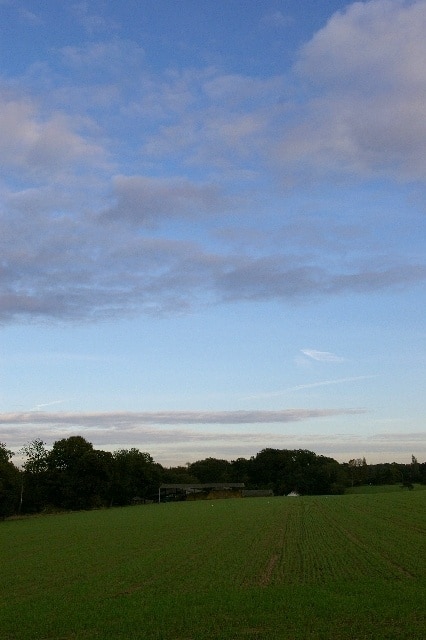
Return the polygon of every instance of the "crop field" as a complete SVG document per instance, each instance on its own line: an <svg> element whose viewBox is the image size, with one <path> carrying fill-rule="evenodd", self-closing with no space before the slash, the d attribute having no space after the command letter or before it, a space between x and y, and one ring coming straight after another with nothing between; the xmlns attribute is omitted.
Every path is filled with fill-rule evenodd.
<svg viewBox="0 0 426 640"><path fill-rule="evenodd" d="M346 489L346 494L365 494L397 492L406 492L409 490L405 487L403 487L399 484L395 484L391 485L365 485L357 486ZM426 490L426 485L418 484L413 485L413 490L419 491L420 490Z"/></svg>
<svg viewBox="0 0 426 640"><path fill-rule="evenodd" d="M254 498L151 505L10 520L0 523L0 636L2 640L83 640L102 639L193 640L388 639L424 640L426 623L426 490L365 495L325 496L294 498Z"/></svg>

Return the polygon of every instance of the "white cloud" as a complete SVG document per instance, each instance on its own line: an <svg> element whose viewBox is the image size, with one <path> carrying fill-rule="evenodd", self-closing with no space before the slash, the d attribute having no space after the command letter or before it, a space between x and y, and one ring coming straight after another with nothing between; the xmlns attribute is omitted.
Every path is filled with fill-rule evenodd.
<svg viewBox="0 0 426 640"><path fill-rule="evenodd" d="M46 403L39 403L29 411L39 411L43 408L50 406L52 406L57 404L61 404L65 401L61 400L57 400L59 401L53 401Z"/></svg>
<svg viewBox="0 0 426 640"><path fill-rule="evenodd" d="M302 349L301 352L306 356L314 360L321 362L344 362L344 358L330 352L321 351L310 349Z"/></svg>
<svg viewBox="0 0 426 640"><path fill-rule="evenodd" d="M35 101L25 97L10 94L10 92L0 90L0 152L4 174L18 171L22 178L22 171L27 179L44 180L48 178L50 182L63 178L64 172L75 171L84 164L85 167L106 168L106 151L88 135L87 129L88 121L81 118L73 118L59 111L47 113L40 110ZM85 134L78 129L86 129Z"/></svg>
<svg viewBox="0 0 426 640"><path fill-rule="evenodd" d="M284 132L276 156L286 163L301 163L322 174L326 172L347 172L365 177L384 175L406 180L425 179L426 175L426 126L424 116L424 107L426 96L426 42L424 36L426 29L426 2L422 0L414 2L403 2L399 0L373 0L350 4L345 10L334 15L303 49L295 69L301 80L315 90L315 97L307 99L300 118L295 117L295 125Z"/></svg>
<svg viewBox="0 0 426 640"><path fill-rule="evenodd" d="M367 2L354 2L332 16L324 28L317 32L309 43L303 48L297 68L302 74L321 86L326 86L347 90L352 87L353 93L362 92L381 93L400 88L402 84L409 90L424 86L426 79L426 69L422 62L426 56L426 45L424 37L424 31L426 24L426 4L424 0L416 0L408 2L399 0L371 0Z"/></svg>
<svg viewBox="0 0 426 640"><path fill-rule="evenodd" d="M166 70L155 74L148 68L142 47L121 38L62 49L54 72L45 64L41 88L37 76L17 78L0 91L0 151L3 173L0 185L1 263L0 320L6 322L39 319L96 319L138 312L173 313L225 302L275 300L290 303L327 297L400 289L426 281L426 267L422 251L408 255L378 247L376 223L336 224L338 213L321 221L290 213L287 203L268 213L268 199L276 199L270 171L291 181L302 167L321 172L346 171L371 175L389 165L396 176L422 174L424 162L424 65L419 65L425 46L419 35L426 2L405 3L378 0L352 5L336 16L303 49L296 70L300 79L315 87L316 97L298 103L286 77L249 77L215 68ZM396 55L388 41L401 45L401 60ZM393 114L386 131L387 109L401 108ZM214 235L220 223L230 231Z"/></svg>

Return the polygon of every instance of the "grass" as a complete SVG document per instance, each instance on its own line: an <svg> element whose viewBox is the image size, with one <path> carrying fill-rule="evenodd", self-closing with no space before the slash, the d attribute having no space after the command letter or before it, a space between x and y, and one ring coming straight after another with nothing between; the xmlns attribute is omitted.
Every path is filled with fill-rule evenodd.
<svg viewBox="0 0 426 640"><path fill-rule="evenodd" d="M140 638L148 640L334 639L338 640L395 639L419 640L424 637L426 581L426 491L401 492L395 493L318 497L229 500L163 504L6 521L0 525L0 635L3 640L76 640Z"/></svg>
<svg viewBox="0 0 426 640"><path fill-rule="evenodd" d="M347 488L346 491L347 494L362 494L383 493L406 492L410 490L400 484L394 484L392 485L364 485ZM418 484L414 484L412 490L426 490L426 485Z"/></svg>

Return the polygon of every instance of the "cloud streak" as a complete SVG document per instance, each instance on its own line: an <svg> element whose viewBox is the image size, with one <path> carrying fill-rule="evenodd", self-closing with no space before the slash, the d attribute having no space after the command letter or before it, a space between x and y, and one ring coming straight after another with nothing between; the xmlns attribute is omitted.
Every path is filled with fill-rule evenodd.
<svg viewBox="0 0 426 640"><path fill-rule="evenodd" d="M205 243L195 239L181 239L136 233L133 228L120 224L100 224L97 218L72 212L59 217L54 210L37 212L37 199L43 197L43 193L32 192L31 207L36 208L35 215L28 219L24 213L29 194L15 194L9 199L9 208L2 216L3 237L0 243L2 253L0 307L0 320L5 323L35 319L77 319L94 320L138 312L154 314L174 313L201 307L207 304L222 304L228 302L277 300L286 303L350 294L359 295L413 285L426 280L426 266L421 265L356 268L351 272L339 273L326 259L280 254L263 257L220 250L213 247L213 241ZM58 207L67 207L62 195ZM157 207L164 210L165 203L157 202ZM132 217L137 218L137 209L132 209Z"/></svg>
<svg viewBox="0 0 426 640"><path fill-rule="evenodd" d="M312 383L298 385L289 389L290 390L296 390L312 388L333 385L362 380L369 379L377 377L376 375L364 375L362 376L356 376L337 379L328 380Z"/></svg>
<svg viewBox="0 0 426 640"><path fill-rule="evenodd" d="M151 424L165 425L184 424L227 424L286 423L303 421L308 419L342 415L356 415L364 413L364 409L287 409L278 411L256 410L218 411L209 412L197 411L132 412L98 412L88 413L44 412L0 413L0 424L26 425L30 424L67 425L86 427L106 426L111 427L133 426Z"/></svg>
<svg viewBox="0 0 426 640"><path fill-rule="evenodd" d="M250 429L221 431L190 428L183 428L179 425L173 428L164 428L160 425L129 425L114 429L110 425L87 424L84 430L71 424L54 425L39 423L29 430L26 424L15 424L5 425L0 433L0 440L7 442L8 446L18 449L34 437L40 437L50 447L55 440L81 434L98 448L110 450L125 447L135 447L149 452L156 461L164 465L176 465L210 456L231 459L239 457L249 457L266 447L293 449L308 449L320 454L334 457L341 461L347 461L352 458L367 456L369 462L387 462L394 460L408 463L414 450L419 460L426 456L426 432L372 432L368 435L351 432L327 433L318 434L311 431L288 431L254 430ZM18 454L13 460L18 465L21 460Z"/></svg>
<svg viewBox="0 0 426 640"><path fill-rule="evenodd" d="M321 435L313 433L287 433L283 434L261 432L263 433L236 434L234 440L231 434L223 434L225 440L221 440L222 434L217 434L217 441L206 442L193 440L188 443L180 442L177 454L172 451L174 447L159 443L156 447L156 460L165 464L180 464L184 460L205 459L207 447L210 455L221 458L234 459L240 457L250 457L267 446L278 448L293 449L308 449L320 455L330 456L342 462L355 458L367 456L367 463L376 463L394 461L410 463L412 451L418 452L419 459L426 459L426 433L422 432L400 433L402 432L372 433L368 436L351 433L337 433Z"/></svg>
<svg viewBox="0 0 426 640"><path fill-rule="evenodd" d="M41 403L36 405L34 408L30 409L30 411L40 411L42 408L55 405L58 404L60 404L64 402L63 400L57 400L59 401L54 401L46 403Z"/></svg>
<svg viewBox="0 0 426 640"><path fill-rule="evenodd" d="M302 349L301 352L306 356L314 360L321 362L334 362L338 363L340 362L344 362L345 359L332 353L328 352L321 351L309 349Z"/></svg>
<svg viewBox="0 0 426 640"><path fill-rule="evenodd" d="M19 447L35 437L39 437L49 444L56 440L74 435L81 435L97 445L111 447L128 444L135 446L159 445L180 448L197 442L199 447L205 446L204 456L211 446L217 446L217 442L259 442L268 438L268 434L250 431L250 425L286 425L339 416L358 416L367 413L363 408L347 409L290 409L274 411L253 410L249 411L212 411L206 412L190 411L142 412L103 412L77 413L33 411L29 412L0 413L0 441L7 442L8 446ZM228 432L212 432L209 427L215 425L226 425ZM232 431L233 426L239 433ZM240 427L244 427L243 434Z"/></svg>
<svg viewBox="0 0 426 640"><path fill-rule="evenodd" d="M374 375L363 375L361 376L355 376L336 379L326 380L310 383L302 384L287 388L279 391L269 392L261 394L253 395L246 399L277 397L285 394L290 392L313 388L334 385L341 384L374 378L378 376Z"/></svg>

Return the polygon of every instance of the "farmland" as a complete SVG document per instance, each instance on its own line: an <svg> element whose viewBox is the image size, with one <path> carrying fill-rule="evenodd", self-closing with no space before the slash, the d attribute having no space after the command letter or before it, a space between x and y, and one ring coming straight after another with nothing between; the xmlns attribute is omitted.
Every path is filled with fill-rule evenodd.
<svg viewBox="0 0 426 640"><path fill-rule="evenodd" d="M400 638L414 640L424 638L426 581L426 490L383 494L208 501L130 507L5 521L0 527L1 571L0 615L2 640L144 638L151 640L311 639L341 639Z"/></svg>

